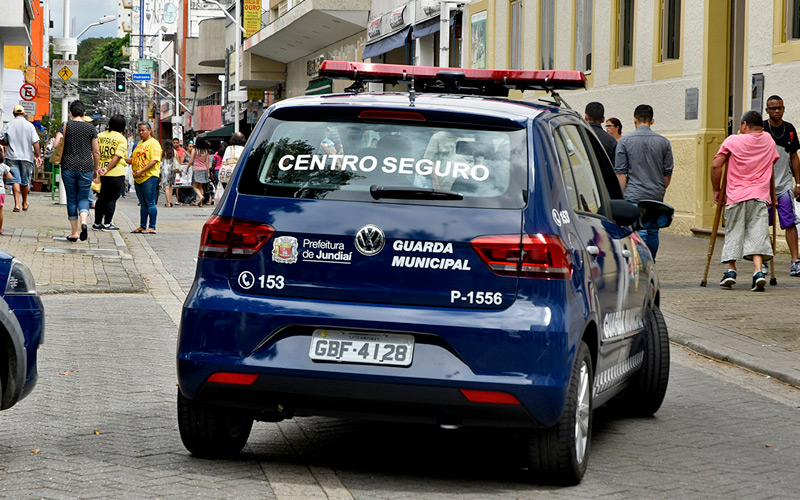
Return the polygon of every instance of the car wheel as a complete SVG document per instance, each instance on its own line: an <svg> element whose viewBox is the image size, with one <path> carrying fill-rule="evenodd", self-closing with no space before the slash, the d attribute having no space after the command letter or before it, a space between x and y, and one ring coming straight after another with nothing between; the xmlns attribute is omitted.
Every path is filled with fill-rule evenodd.
<svg viewBox="0 0 800 500"><path fill-rule="evenodd" d="M667 389L670 365L669 339L666 323L660 309L655 305L648 309L645 318L645 325L647 329L647 335L642 366L632 378L628 387L622 397L619 406L628 415L640 417L649 417L657 412L663 401Z"/></svg>
<svg viewBox="0 0 800 500"><path fill-rule="evenodd" d="M178 421L181 438L185 447L195 456L210 458L220 458L232 456L240 452L246 443L252 428L253 418L242 412L224 408L203 404L187 398L178 389Z"/></svg>
<svg viewBox="0 0 800 500"><path fill-rule="evenodd" d="M592 424L592 399L593 369L589 350L585 342L580 342L570 378L566 404L560 420L555 426L535 431L530 437L527 446L529 469L532 479L540 483L567 485L574 485L580 482L585 472L589 455Z"/></svg>

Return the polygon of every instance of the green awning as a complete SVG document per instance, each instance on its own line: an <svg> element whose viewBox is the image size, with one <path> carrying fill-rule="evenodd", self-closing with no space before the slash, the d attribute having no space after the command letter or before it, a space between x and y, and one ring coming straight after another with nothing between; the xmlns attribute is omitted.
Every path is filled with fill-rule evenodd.
<svg viewBox="0 0 800 500"><path fill-rule="evenodd" d="M325 79L321 79L310 82L305 92L305 95L319 95L328 94L332 93L332 80L327 78Z"/></svg>
<svg viewBox="0 0 800 500"><path fill-rule="evenodd" d="M197 136L207 139L222 139L227 141L233 135L234 131L234 124L230 124L217 129L200 134Z"/></svg>

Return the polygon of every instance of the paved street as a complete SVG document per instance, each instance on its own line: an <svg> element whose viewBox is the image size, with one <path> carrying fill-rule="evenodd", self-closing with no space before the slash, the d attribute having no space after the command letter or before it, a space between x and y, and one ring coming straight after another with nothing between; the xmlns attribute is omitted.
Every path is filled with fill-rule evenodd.
<svg viewBox="0 0 800 500"><path fill-rule="evenodd" d="M51 205L50 198L36 197L28 213L6 213L6 228L14 235L0 237L0 248L8 249L31 266L41 284L47 315L46 343L40 350L40 383L29 397L0 415L0 498L253 498L408 499L651 498L795 498L800 490L800 391L770 378L705 358L674 344L671 384L662 408L654 419L616 419L603 409L596 413L592 457L584 481L575 488L559 489L526 484L515 464L515 439L490 432L455 431L317 418L301 418L280 423L257 423L243 454L236 461L195 460L181 445L175 413L175 344L181 302L192 281L200 228L212 209L159 207L158 235L129 235L138 214L135 198L122 201L116 221L122 234L91 232L88 248L116 250L116 255L69 255L43 251L49 248L87 248L52 240L68 227L64 207ZM779 285L760 295L746 291L746 285L731 291L716 290L716 264L707 289L697 287L703 270L695 263L697 245L705 259L705 241L666 235L659 258L664 286L662 301L671 331L684 341L732 357L777 359L771 367L799 365L792 334L767 342L781 327L772 328L776 312L800 285L779 274ZM764 313L759 322L741 311L754 304ZM63 293L71 286L81 293ZM724 351L726 343L739 349Z"/></svg>

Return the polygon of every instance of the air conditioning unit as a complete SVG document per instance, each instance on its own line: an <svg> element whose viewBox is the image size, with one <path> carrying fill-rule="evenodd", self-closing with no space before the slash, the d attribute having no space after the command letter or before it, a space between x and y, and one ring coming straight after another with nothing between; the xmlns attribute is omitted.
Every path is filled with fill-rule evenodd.
<svg viewBox="0 0 800 500"><path fill-rule="evenodd" d="M122 24L122 29L124 33L132 33L132 23L123 21Z"/></svg>
<svg viewBox="0 0 800 500"><path fill-rule="evenodd" d="M132 0L122 0L122 5L124 9L132 9Z"/></svg>
<svg viewBox="0 0 800 500"><path fill-rule="evenodd" d="M122 55L125 57L131 57L132 53L131 48L128 46L123 46L122 49Z"/></svg>
<svg viewBox="0 0 800 500"><path fill-rule="evenodd" d="M279 3L278 8L278 17L282 16L288 12L289 8L289 4L288 0L284 0Z"/></svg>

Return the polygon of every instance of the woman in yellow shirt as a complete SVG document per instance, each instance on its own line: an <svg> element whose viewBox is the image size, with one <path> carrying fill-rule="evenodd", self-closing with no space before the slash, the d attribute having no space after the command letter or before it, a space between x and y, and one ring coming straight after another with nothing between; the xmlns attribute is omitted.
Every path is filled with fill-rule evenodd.
<svg viewBox="0 0 800 500"><path fill-rule="evenodd" d="M157 213L156 200L157 191L159 186L160 168L160 161L162 154L161 144L152 136L152 129L150 123L139 123L138 130L140 140L128 161L132 166L136 192L140 205L140 226L132 232L134 233L155 234Z"/></svg>
<svg viewBox="0 0 800 500"><path fill-rule="evenodd" d="M98 139L100 154L100 176L101 189L95 207L95 220L92 228L96 230L110 231L120 229L112 223L117 201L125 189L126 159L128 144L124 134L126 122L124 116L117 114L109 118L108 129L98 135Z"/></svg>

